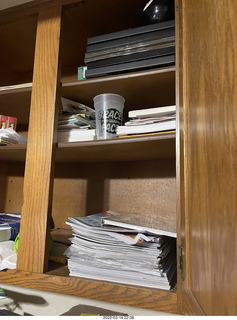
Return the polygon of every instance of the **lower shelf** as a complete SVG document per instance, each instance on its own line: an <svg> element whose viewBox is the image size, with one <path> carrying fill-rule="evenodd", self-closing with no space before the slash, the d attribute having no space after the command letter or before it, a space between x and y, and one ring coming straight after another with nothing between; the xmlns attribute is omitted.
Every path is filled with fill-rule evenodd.
<svg viewBox="0 0 237 320"><path fill-rule="evenodd" d="M76 296L89 299L97 300L140 308L177 314L178 310L177 305L177 294L174 290L169 291L146 288L128 285L119 284L108 282L72 277L67 276L67 267L64 266L58 269L50 271L44 274L25 272L14 270L0 271L0 283L12 285L45 291L53 292L61 294Z"/></svg>
<svg viewBox="0 0 237 320"><path fill-rule="evenodd" d="M92 141L58 143L56 150L56 162L75 162L73 163L82 162L91 162L128 161L166 159L175 158L175 133L171 132L159 135L149 136L134 137L123 139L100 140ZM6 146L0 146L0 161L25 161L26 157L26 145L10 145ZM39 148L39 155L41 151Z"/></svg>

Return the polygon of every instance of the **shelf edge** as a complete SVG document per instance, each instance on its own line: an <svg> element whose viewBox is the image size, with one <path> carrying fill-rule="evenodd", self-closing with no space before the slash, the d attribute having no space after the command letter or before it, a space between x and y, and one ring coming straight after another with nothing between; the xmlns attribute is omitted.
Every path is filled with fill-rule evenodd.
<svg viewBox="0 0 237 320"><path fill-rule="evenodd" d="M24 272L17 270L0 271L0 282L7 284L39 290L81 297L89 299L104 301L111 303L114 303L158 311L173 313L177 313L177 293L172 291L159 290L134 286L95 280L72 277L66 277L50 274L44 274Z"/></svg>

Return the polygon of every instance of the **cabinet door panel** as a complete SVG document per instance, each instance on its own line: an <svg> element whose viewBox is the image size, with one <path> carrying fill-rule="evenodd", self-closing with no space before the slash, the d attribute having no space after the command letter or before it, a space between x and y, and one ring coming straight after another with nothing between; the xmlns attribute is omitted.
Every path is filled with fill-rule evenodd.
<svg viewBox="0 0 237 320"><path fill-rule="evenodd" d="M181 242L185 252L185 279L182 283L183 298L182 303L184 313L196 313L189 297L196 301L202 311L208 315L237 315L237 256L236 252L237 244L236 230L237 220L237 113L237 18L237 0L226 1L222 0L183 0L180 8L182 17L181 26L182 30L179 42L182 46L182 56L179 56L179 76L182 81L182 87L179 91L180 117L181 122L179 136L181 148L180 153L180 184L182 189L180 193L181 231Z"/></svg>

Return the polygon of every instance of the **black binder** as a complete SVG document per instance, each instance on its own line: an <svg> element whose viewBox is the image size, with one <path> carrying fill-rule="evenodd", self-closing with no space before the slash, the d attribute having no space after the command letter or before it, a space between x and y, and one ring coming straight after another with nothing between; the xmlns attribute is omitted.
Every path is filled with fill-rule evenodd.
<svg viewBox="0 0 237 320"><path fill-rule="evenodd" d="M142 26L140 27L132 28L120 31L102 35L97 36L88 38L87 43L89 45L95 44L112 40L133 36L135 35L144 34L160 30L163 30L176 27L175 26L175 20L169 20L171 21L167 21L149 25Z"/></svg>
<svg viewBox="0 0 237 320"><path fill-rule="evenodd" d="M86 52L89 52L88 53L97 51L102 50L124 46L146 41L150 41L159 39L168 38L174 36L175 36L175 28L173 27L171 28L157 30L145 33L138 34L131 36L127 36L113 39L99 42L92 44L87 45Z"/></svg>
<svg viewBox="0 0 237 320"><path fill-rule="evenodd" d="M139 60L143 60L153 58L159 57L167 55L174 54L175 52L175 47L173 44L173 46L165 48L154 50L142 52L140 52L133 54L122 55L120 56L105 59L87 63L87 69L89 70L91 69L103 67L110 66L118 64L130 62L134 62Z"/></svg>
<svg viewBox="0 0 237 320"><path fill-rule="evenodd" d="M104 76L123 72L137 71L138 70L153 68L161 66L174 65L175 63L175 55L173 54L171 55L163 56L159 57L131 62L123 63L115 65L105 67L95 68L90 70L86 70L85 76L88 78Z"/></svg>

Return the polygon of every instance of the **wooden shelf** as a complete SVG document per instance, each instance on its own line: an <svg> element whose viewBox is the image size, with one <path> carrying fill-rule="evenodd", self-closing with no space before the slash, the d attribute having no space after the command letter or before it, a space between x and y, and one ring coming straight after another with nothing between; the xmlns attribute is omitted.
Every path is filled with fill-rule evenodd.
<svg viewBox="0 0 237 320"><path fill-rule="evenodd" d="M124 114L125 118L129 110L149 107L153 107L174 104L175 98L175 66L142 71L92 79L69 82L62 82L61 85L60 92L61 96L80 102L93 108L93 98L98 94L105 92L116 93L122 95L125 99L125 103ZM11 114L18 118L18 124L27 124L29 121L30 103L31 99L32 83L7 87L0 87L0 101L2 108L0 113L9 114L9 108L11 108Z"/></svg>
<svg viewBox="0 0 237 320"><path fill-rule="evenodd" d="M105 140L91 141L87 142L59 143L56 154L56 162L93 162L120 161L149 160L171 158L175 158L175 132L170 134L159 135L155 136L129 138L123 139Z"/></svg>
<svg viewBox="0 0 237 320"><path fill-rule="evenodd" d="M96 300L142 308L164 312L177 313L177 295L175 291L168 291L121 284L114 283L103 281L93 280L81 278L65 276L60 276L58 271L56 271L43 274L27 272L23 272L16 270L0 271L0 282L11 285L52 292ZM60 272L65 273L65 270Z"/></svg>
<svg viewBox="0 0 237 320"><path fill-rule="evenodd" d="M19 145L14 145L0 146L0 161L25 161L26 155L26 145L18 144Z"/></svg>
<svg viewBox="0 0 237 320"><path fill-rule="evenodd" d="M56 162L92 162L125 161L165 159L171 158L175 158L175 133L167 134L162 135L137 137L122 139L104 140L79 142L61 143L58 144L56 152ZM0 161L25 161L26 153L26 145L9 145L7 146L0 146Z"/></svg>
<svg viewBox="0 0 237 320"><path fill-rule="evenodd" d="M125 107L124 112L125 116L128 110L175 104L175 66L168 67L122 74L85 80L80 80L72 82L62 82L61 87L61 96L67 98L80 102L89 106L93 107L93 98L98 94L105 93L116 93L122 95L125 99Z"/></svg>

